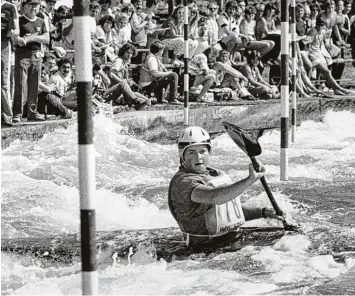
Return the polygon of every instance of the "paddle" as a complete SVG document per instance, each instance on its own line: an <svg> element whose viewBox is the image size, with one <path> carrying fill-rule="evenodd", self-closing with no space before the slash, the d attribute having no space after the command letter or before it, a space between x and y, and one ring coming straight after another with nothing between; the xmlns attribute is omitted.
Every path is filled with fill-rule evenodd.
<svg viewBox="0 0 355 296"><path fill-rule="evenodd" d="M256 138L252 135L246 131L239 127L229 123L223 121L223 124L227 132L234 142L249 156L255 169L258 173L260 170L259 164L255 157L261 154L262 150ZM278 205L272 193L264 176L260 180L275 211L277 216L282 216L283 212ZM299 227L293 225L289 225L284 218L282 221L284 226L285 230L295 231L299 231Z"/></svg>

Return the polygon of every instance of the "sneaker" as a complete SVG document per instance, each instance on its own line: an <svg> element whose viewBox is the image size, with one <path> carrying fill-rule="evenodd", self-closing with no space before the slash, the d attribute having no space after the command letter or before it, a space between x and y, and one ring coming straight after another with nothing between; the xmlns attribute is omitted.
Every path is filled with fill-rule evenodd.
<svg viewBox="0 0 355 296"><path fill-rule="evenodd" d="M3 113L2 112L1 120L1 124L7 126L13 126L13 124L10 119L10 118Z"/></svg>
<svg viewBox="0 0 355 296"><path fill-rule="evenodd" d="M151 106L151 101L149 98L148 100L139 105L134 108L137 110L146 110L150 108Z"/></svg>
<svg viewBox="0 0 355 296"><path fill-rule="evenodd" d="M14 115L12 121L14 123L20 123L21 121L21 116L19 115Z"/></svg>
<svg viewBox="0 0 355 296"><path fill-rule="evenodd" d="M64 116L62 116L62 119L71 119L73 116L73 111L69 110L68 110L67 114Z"/></svg>
<svg viewBox="0 0 355 296"><path fill-rule="evenodd" d="M35 113L34 113L26 119L28 120L26 121L44 121L46 120L44 116L44 115L41 114L37 112Z"/></svg>
<svg viewBox="0 0 355 296"><path fill-rule="evenodd" d="M170 100L169 103L169 104L176 105L180 105L184 104L176 99L172 99L174 100Z"/></svg>

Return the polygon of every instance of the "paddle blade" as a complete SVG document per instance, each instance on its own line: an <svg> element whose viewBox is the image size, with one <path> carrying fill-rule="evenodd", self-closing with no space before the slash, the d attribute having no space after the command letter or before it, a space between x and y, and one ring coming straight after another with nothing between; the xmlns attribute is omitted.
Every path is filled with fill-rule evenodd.
<svg viewBox="0 0 355 296"><path fill-rule="evenodd" d="M223 122L223 124L227 132L234 142L250 157L252 157L257 156L261 154L262 150L257 140L253 135L241 128L235 125L231 124L227 122Z"/></svg>

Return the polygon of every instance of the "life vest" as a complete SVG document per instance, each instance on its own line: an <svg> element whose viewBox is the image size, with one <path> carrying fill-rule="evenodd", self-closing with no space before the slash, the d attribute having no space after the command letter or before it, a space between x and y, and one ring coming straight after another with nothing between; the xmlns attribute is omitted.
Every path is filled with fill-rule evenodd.
<svg viewBox="0 0 355 296"><path fill-rule="evenodd" d="M218 236L237 229L245 222L245 218L243 212L239 196L234 199L224 204L214 206L215 213L209 211L206 217L206 221L209 221L209 216L216 216L211 221L215 221L212 225L208 225L209 234L213 236ZM223 174L219 176L210 180L209 185L214 187L218 187L226 185L233 183L227 174Z"/></svg>
<svg viewBox="0 0 355 296"><path fill-rule="evenodd" d="M178 223L180 228L185 235L187 246L189 243L189 237L191 236L212 238L222 236L229 232L238 230L241 225L245 222L245 219L240 201L238 196L234 199L226 203L219 205L211 205L202 216L190 219L185 217L183 218L178 215L175 210L170 196L171 188L169 188L169 196L168 203L171 212ZM227 174L219 174L218 176L212 177L206 181L206 185L214 187L219 187L233 183ZM188 229L192 230L191 224L195 222L204 229L199 228L196 232L185 230Z"/></svg>

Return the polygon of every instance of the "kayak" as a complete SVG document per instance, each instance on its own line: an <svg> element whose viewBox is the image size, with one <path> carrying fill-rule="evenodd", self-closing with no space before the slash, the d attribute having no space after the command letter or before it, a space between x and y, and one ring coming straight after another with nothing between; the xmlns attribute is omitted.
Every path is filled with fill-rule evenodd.
<svg viewBox="0 0 355 296"><path fill-rule="evenodd" d="M192 258L211 258L225 252L234 252L251 245L258 246L268 246L273 244L288 232L280 227L255 227L241 228L240 235L236 242L220 247L204 249L197 253L188 248L185 243L181 231L177 227L140 230L127 230L105 231L97 232L97 246L98 264L112 264L112 257L126 259L138 252L145 253L153 259L159 260L161 258L168 262L175 260L182 260ZM9 252L21 255L32 256L38 259L53 261L66 264L72 264L80 262L80 236L77 234L71 234L62 236L35 238L3 239L1 243L1 250L4 252Z"/></svg>

